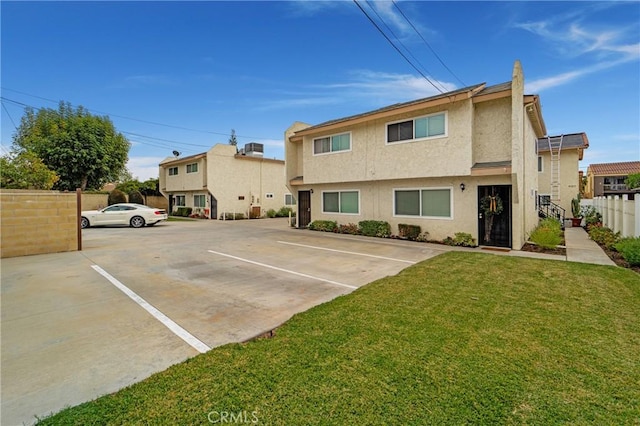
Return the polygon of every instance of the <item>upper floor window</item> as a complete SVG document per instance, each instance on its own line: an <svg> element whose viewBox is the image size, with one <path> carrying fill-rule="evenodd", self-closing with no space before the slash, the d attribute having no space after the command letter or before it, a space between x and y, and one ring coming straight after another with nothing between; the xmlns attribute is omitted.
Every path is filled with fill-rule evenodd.
<svg viewBox="0 0 640 426"><path fill-rule="evenodd" d="M350 140L350 133L343 133L345 134L334 135L332 136L314 139L313 143L314 147L314 155L334 152L343 151L348 151L351 149Z"/></svg>
<svg viewBox="0 0 640 426"><path fill-rule="evenodd" d="M387 124L387 143L418 140L444 136L447 136L447 114L444 112L434 114L409 120Z"/></svg>
<svg viewBox="0 0 640 426"><path fill-rule="evenodd" d="M189 173L194 173L198 171L198 163L194 163L190 164L187 164L186 168L186 172Z"/></svg>
<svg viewBox="0 0 640 426"><path fill-rule="evenodd" d="M171 167L167 170L169 171L169 176L177 175L178 173L178 167Z"/></svg>

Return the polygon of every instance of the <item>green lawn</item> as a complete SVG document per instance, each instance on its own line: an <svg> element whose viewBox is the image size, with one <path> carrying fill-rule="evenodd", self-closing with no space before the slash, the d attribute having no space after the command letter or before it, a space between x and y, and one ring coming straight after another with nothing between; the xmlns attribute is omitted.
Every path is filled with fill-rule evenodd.
<svg viewBox="0 0 640 426"><path fill-rule="evenodd" d="M182 363L120 392L65 410L41 424L209 424L209 419L220 422L225 412L228 420L286 425L301 424L351 425L378 424L638 424L640 417L640 275L621 268L473 253L450 252L419 264L294 317L276 332L275 338L221 347Z"/></svg>

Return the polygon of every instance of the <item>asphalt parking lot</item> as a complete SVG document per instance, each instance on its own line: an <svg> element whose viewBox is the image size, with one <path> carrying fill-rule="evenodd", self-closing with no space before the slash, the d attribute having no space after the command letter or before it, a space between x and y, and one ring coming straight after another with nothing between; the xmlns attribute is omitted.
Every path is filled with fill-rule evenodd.
<svg viewBox="0 0 640 426"><path fill-rule="evenodd" d="M395 274L414 263L441 253L445 248L402 241L349 236L288 228L286 219L264 219L260 220L164 222L154 227L135 229L125 227L84 229L83 234L83 251L2 259L1 311L1 425L30 424L40 417L117 390L217 346L232 342L242 342L275 328L297 313L350 292L376 279Z"/></svg>

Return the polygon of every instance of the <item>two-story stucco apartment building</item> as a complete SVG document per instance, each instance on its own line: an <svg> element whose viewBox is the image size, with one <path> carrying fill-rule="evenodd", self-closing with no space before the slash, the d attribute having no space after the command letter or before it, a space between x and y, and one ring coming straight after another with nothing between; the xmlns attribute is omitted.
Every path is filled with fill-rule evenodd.
<svg viewBox="0 0 640 426"><path fill-rule="evenodd" d="M515 62L511 81L490 87L480 84L435 96L395 105L313 126L296 121L285 133L285 156L287 185L298 201L298 226L302 227L314 220L336 220L339 224L356 223L362 220L385 220L391 224L393 233L397 233L399 224L419 225L433 239L443 239L458 232L470 233L481 245L521 248L528 234L538 223L537 197L538 185L537 160L537 141L546 135L539 97L524 94L524 78L520 62Z"/></svg>
<svg viewBox="0 0 640 426"><path fill-rule="evenodd" d="M540 203L552 202L565 210L565 217L571 217L571 200L580 194L581 176L579 170L579 163L583 158L584 152L589 146L588 136L584 133L565 134L557 136L550 136L538 139L538 176Z"/></svg>
<svg viewBox="0 0 640 426"><path fill-rule="evenodd" d="M239 153L234 145L216 144L207 152L185 157L170 157L159 163L159 189L169 201L169 211L172 212L181 206L193 208L195 212L212 219L220 218L225 214L241 213L246 217L260 217L269 209L277 210L286 205L293 207L295 199L284 184L284 160L262 158L262 145L253 143L248 145Z"/></svg>

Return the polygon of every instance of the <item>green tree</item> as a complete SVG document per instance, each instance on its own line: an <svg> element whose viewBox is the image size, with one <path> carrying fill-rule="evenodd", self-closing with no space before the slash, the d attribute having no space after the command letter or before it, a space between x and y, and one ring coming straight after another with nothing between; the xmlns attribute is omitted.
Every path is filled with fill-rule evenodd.
<svg viewBox="0 0 640 426"><path fill-rule="evenodd" d="M31 152L26 151L18 154L9 155L0 157L0 187L10 189L29 189L50 190L59 179L58 175L44 164L38 156Z"/></svg>
<svg viewBox="0 0 640 426"><path fill-rule="evenodd" d="M229 140L229 144L237 147L237 138L234 129L231 129L231 134Z"/></svg>
<svg viewBox="0 0 640 426"><path fill-rule="evenodd" d="M116 181L125 168L130 143L121 133L117 132L108 117L93 116L82 106L75 109L68 103L61 102L57 110L51 109L41 109L36 112L31 108L27 108L16 133L13 138L14 147L20 152L30 151L36 154L48 168L56 172L61 179L54 185L55 189L67 190L82 189L99 189L106 183Z"/></svg>
<svg viewBox="0 0 640 426"><path fill-rule="evenodd" d="M625 185L630 189L640 188L640 173L635 173L627 176L625 180Z"/></svg>

